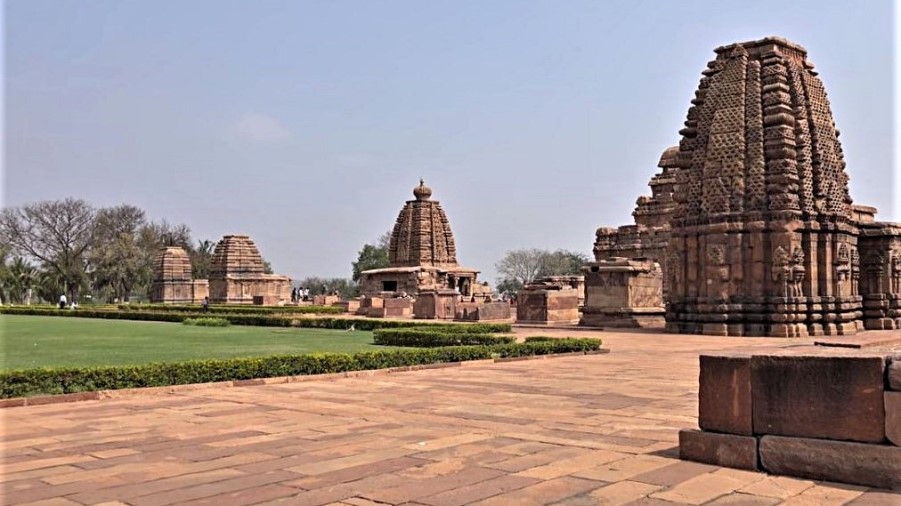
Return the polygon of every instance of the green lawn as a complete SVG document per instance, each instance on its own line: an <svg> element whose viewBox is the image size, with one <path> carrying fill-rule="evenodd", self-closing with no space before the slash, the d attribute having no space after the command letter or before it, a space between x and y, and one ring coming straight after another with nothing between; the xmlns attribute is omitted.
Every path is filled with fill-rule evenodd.
<svg viewBox="0 0 901 506"><path fill-rule="evenodd" d="M372 333L368 331L355 331L238 326L222 327L196 327L178 323L7 315L0 315L0 367L4 370L40 367L77 366L129 365L153 362L170 362L194 359L246 357L280 354L301 354L317 352L350 352L385 349L390 347L372 345Z"/></svg>

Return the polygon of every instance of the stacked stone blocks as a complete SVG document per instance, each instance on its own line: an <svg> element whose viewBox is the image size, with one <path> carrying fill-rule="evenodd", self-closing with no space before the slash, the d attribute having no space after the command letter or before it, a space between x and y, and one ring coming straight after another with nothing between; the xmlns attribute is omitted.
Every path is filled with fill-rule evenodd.
<svg viewBox="0 0 901 506"><path fill-rule="evenodd" d="M777 354L763 355L700 356L699 430L680 431L680 452L683 459L737 468L884 488L901 487L901 360L880 353L836 354L823 352L806 355Z"/></svg>

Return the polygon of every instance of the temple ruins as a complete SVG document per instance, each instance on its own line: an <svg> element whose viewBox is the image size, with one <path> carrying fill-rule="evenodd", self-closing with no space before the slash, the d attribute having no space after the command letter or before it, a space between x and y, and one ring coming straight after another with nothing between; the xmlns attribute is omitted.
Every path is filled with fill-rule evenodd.
<svg viewBox="0 0 901 506"><path fill-rule="evenodd" d="M406 294L414 297L423 290L449 290L465 298L482 297L488 288L477 281L479 271L460 266L457 261L455 241L446 215L439 202L431 200L432 190L421 181L413 191L415 199L407 201L399 214L391 234L389 245L389 267L361 272L361 290L364 296L390 298L396 295Z"/></svg>
<svg viewBox="0 0 901 506"><path fill-rule="evenodd" d="M169 246L160 249L154 260L154 279L151 287L150 300L154 303L183 304L198 303L209 295L209 281L204 279L193 280L191 259L183 247Z"/></svg>
<svg viewBox="0 0 901 506"><path fill-rule="evenodd" d="M671 332L784 337L851 334L863 329L901 329L901 225L875 222L875 208L852 205L843 153L824 87L803 47L778 37L717 47L716 58L707 65L689 110L679 146L666 149L660 159L661 172L651 179L652 196L638 198L634 225L598 229L594 250L596 261L617 257L654 259L662 265L662 293L667 305L667 329ZM590 313L593 301L585 301Z"/></svg>
<svg viewBox="0 0 901 506"><path fill-rule="evenodd" d="M291 280L286 276L265 273L262 258L254 242L246 235L226 235L217 244L214 250L209 281L210 302L221 304L243 304L274 305L290 299Z"/></svg>

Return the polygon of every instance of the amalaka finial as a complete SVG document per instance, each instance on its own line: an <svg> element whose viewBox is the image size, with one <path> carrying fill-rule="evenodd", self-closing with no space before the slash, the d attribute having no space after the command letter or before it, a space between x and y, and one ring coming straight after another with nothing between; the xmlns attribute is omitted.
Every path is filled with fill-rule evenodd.
<svg viewBox="0 0 901 506"><path fill-rule="evenodd" d="M432 189L424 185L424 179L420 177L420 183L418 187L414 188L413 192L414 196L417 200L428 200L432 193Z"/></svg>

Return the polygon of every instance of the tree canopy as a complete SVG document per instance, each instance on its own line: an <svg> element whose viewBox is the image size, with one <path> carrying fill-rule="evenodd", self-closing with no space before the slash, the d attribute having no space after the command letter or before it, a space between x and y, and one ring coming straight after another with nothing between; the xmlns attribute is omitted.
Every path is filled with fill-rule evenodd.
<svg viewBox="0 0 901 506"><path fill-rule="evenodd" d="M561 249L551 251L536 248L509 250L495 266L499 276L497 283L498 291L515 293L525 284L542 277L566 275L577 275L581 273L581 266L590 260L587 254Z"/></svg>

